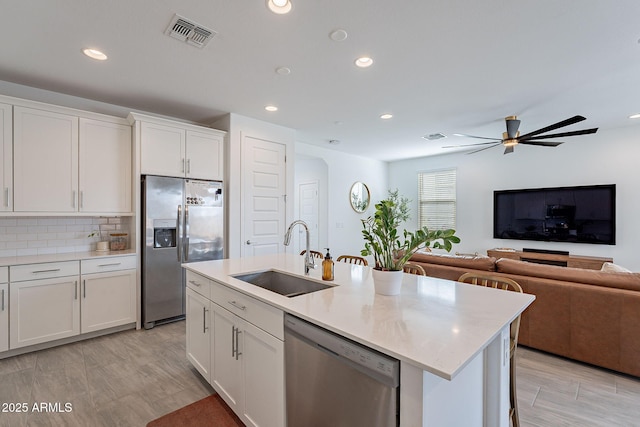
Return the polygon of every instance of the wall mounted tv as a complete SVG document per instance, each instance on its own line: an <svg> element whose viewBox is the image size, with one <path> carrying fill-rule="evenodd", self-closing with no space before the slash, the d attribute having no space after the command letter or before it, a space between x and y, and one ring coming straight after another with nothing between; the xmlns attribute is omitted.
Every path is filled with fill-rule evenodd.
<svg viewBox="0 0 640 427"><path fill-rule="evenodd" d="M616 184L604 185L494 191L494 238L524 240L601 244L615 245L616 191Z"/></svg>

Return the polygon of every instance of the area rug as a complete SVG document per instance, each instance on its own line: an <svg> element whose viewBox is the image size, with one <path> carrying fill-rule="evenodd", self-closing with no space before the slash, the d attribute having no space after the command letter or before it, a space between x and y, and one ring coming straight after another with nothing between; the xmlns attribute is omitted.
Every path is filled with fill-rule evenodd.
<svg viewBox="0 0 640 427"><path fill-rule="evenodd" d="M173 427L177 426L186 427L202 427L206 426L217 427L244 427L244 425L218 394L215 394L172 412L148 423L146 427Z"/></svg>

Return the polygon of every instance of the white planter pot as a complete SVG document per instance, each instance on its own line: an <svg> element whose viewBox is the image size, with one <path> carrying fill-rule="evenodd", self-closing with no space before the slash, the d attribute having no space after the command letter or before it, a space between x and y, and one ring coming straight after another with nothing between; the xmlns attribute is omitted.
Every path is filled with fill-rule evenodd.
<svg viewBox="0 0 640 427"><path fill-rule="evenodd" d="M383 295L398 295L400 292L404 273L402 270L398 271L387 271L377 270L373 269L372 274L374 285L375 293Z"/></svg>

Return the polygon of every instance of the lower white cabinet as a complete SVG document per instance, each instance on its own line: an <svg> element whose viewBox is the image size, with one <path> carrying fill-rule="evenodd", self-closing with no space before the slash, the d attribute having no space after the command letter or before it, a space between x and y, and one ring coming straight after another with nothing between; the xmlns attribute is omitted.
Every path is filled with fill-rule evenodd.
<svg viewBox="0 0 640 427"><path fill-rule="evenodd" d="M11 282L10 287L10 348L14 349L73 336L80 334L80 319L79 276L72 276L44 279L30 280L19 282Z"/></svg>
<svg viewBox="0 0 640 427"><path fill-rule="evenodd" d="M126 270L114 272L87 274L82 274L81 321L81 333L86 333L136 322L136 294L135 290L136 276L136 270Z"/></svg>
<svg viewBox="0 0 640 427"><path fill-rule="evenodd" d="M211 320L210 305L212 304L208 299L189 288L186 289L186 340L187 358L190 362L208 382L210 382L211 356L211 328L210 330Z"/></svg>
<svg viewBox="0 0 640 427"><path fill-rule="evenodd" d="M187 357L247 426L278 427L285 425L284 352L283 329L283 315L282 311L194 273L187 271ZM207 373L206 367L207 359L210 368ZM206 342L211 348L204 348ZM210 299L202 295L210 295Z"/></svg>
<svg viewBox="0 0 640 427"><path fill-rule="evenodd" d="M9 349L9 306L8 281L8 267L0 267L0 353Z"/></svg>

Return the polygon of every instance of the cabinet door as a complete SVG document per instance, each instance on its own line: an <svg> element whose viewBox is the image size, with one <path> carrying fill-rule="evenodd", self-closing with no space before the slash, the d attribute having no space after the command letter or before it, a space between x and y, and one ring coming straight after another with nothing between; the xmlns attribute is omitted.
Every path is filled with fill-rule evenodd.
<svg viewBox="0 0 640 427"><path fill-rule="evenodd" d="M14 106L14 210L18 212L77 212L78 190L78 118L63 114Z"/></svg>
<svg viewBox="0 0 640 427"><path fill-rule="evenodd" d="M206 380L210 383L210 379L211 362L210 358L211 346L210 339L211 335L210 330L211 315L210 310L210 303L208 300L191 289L187 287L186 294L186 350L187 358Z"/></svg>
<svg viewBox="0 0 640 427"><path fill-rule="evenodd" d="M0 205L0 211L13 211L13 205L12 201L13 193L13 159L12 122L11 105L0 104L0 151L2 154L2 158L0 161L0 188L2 191L2 201Z"/></svg>
<svg viewBox="0 0 640 427"><path fill-rule="evenodd" d="M125 270L106 273L82 275L81 304L81 334L136 322L136 270Z"/></svg>
<svg viewBox="0 0 640 427"><path fill-rule="evenodd" d="M165 125L146 122L141 122L141 173L155 175L181 177L185 176L186 159L185 156L185 141L186 133L184 129Z"/></svg>
<svg viewBox="0 0 640 427"><path fill-rule="evenodd" d="M80 331L80 312L79 285L78 276L51 279L47 279L10 283L10 348L14 349L77 335Z"/></svg>
<svg viewBox="0 0 640 427"><path fill-rule="evenodd" d="M187 177L200 179L223 180L223 150L224 136L213 133L187 131L186 138Z"/></svg>
<svg viewBox="0 0 640 427"><path fill-rule="evenodd" d="M0 352L7 351L9 348L9 303L8 284L4 283L0 283Z"/></svg>
<svg viewBox="0 0 640 427"><path fill-rule="evenodd" d="M242 397L241 364L240 358L243 351L241 344L240 333L242 329L242 319L223 308L212 303L213 319L212 356L212 385L230 407L238 414L242 414Z"/></svg>
<svg viewBox="0 0 640 427"><path fill-rule="evenodd" d="M241 335L242 360L244 387L244 410L242 419L249 426L276 427L285 425L284 346L284 342L263 331L250 323L245 322L244 329Z"/></svg>
<svg viewBox="0 0 640 427"><path fill-rule="evenodd" d="M81 118L79 123L79 211L89 213L131 213L132 166L131 157L132 150L131 127L119 124Z"/></svg>

